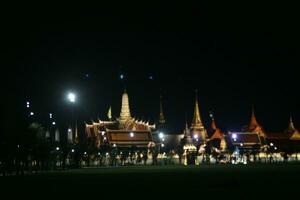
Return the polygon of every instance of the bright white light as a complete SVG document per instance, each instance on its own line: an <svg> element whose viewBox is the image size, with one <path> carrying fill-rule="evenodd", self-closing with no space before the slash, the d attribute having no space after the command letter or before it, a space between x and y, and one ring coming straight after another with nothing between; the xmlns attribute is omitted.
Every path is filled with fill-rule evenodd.
<svg viewBox="0 0 300 200"><path fill-rule="evenodd" d="M84 152L84 155L87 155L87 152Z"/></svg>
<svg viewBox="0 0 300 200"><path fill-rule="evenodd" d="M102 139L106 140L108 138L105 137Z"/></svg>
<svg viewBox="0 0 300 200"><path fill-rule="evenodd" d="M165 140L163 137L162 141L164 142Z"/></svg>
<svg viewBox="0 0 300 200"><path fill-rule="evenodd" d="M198 134L196 134L193 136L195 140L196 139L198 138Z"/></svg>
<svg viewBox="0 0 300 200"><path fill-rule="evenodd" d="M102 137L103 135L104 137L105 131L100 132L102 133Z"/></svg>
<svg viewBox="0 0 300 200"><path fill-rule="evenodd" d="M159 138L161 139L164 138L164 135L161 131L159 134Z"/></svg>
<svg viewBox="0 0 300 200"><path fill-rule="evenodd" d="M107 156L110 154L107 152L106 155Z"/></svg>
<svg viewBox="0 0 300 200"><path fill-rule="evenodd" d="M56 125L56 122L54 121L53 120L52 125Z"/></svg>
<svg viewBox="0 0 300 200"><path fill-rule="evenodd" d="M134 137L134 133L132 131L130 134L130 137Z"/></svg>
<svg viewBox="0 0 300 200"><path fill-rule="evenodd" d="M74 93L69 93L68 96L69 101L72 103L74 103L76 101L76 97Z"/></svg>
<svg viewBox="0 0 300 200"><path fill-rule="evenodd" d="M241 143L240 146L243 146L243 143Z"/></svg>
<svg viewBox="0 0 300 200"><path fill-rule="evenodd" d="M246 165L247 163L246 159L243 163L244 164Z"/></svg>
<svg viewBox="0 0 300 200"><path fill-rule="evenodd" d="M73 153L76 151L73 149L70 151Z"/></svg>
<svg viewBox="0 0 300 200"><path fill-rule="evenodd" d="M232 134L232 138L235 139L237 138L237 134Z"/></svg>
<svg viewBox="0 0 300 200"><path fill-rule="evenodd" d="M275 144L271 143L270 142L270 146L273 146Z"/></svg>
<svg viewBox="0 0 300 200"><path fill-rule="evenodd" d="M161 147L164 147L164 144L162 142Z"/></svg>
<svg viewBox="0 0 300 200"><path fill-rule="evenodd" d="M198 138L196 140L198 143Z"/></svg>
<svg viewBox="0 0 300 200"><path fill-rule="evenodd" d="M34 112L30 112L30 116L33 116L34 114Z"/></svg>
<svg viewBox="0 0 300 200"><path fill-rule="evenodd" d="M56 149L58 152L60 148L58 147L56 147Z"/></svg>
<svg viewBox="0 0 300 200"><path fill-rule="evenodd" d="M71 127L70 129L69 127L68 132L72 132Z"/></svg>
<svg viewBox="0 0 300 200"><path fill-rule="evenodd" d="M26 105L29 105L31 103L28 101L27 100Z"/></svg>
<svg viewBox="0 0 300 200"><path fill-rule="evenodd" d="M49 113L49 118L52 119L52 113Z"/></svg>
<svg viewBox="0 0 300 200"><path fill-rule="evenodd" d="M116 144L113 144L113 147L116 147Z"/></svg>
<svg viewBox="0 0 300 200"><path fill-rule="evenodd" d="M28 103L26 106L28 109L30 107Z"/></svg>
<svg viewBox="0 0 300 200"><path fill-rule="evenodd" d="M101 155L99 151L98 153L99 157Z"/></svg>
<svg viewBox="0 0 300 200"><path fill-rule="evenodd" d="M120 79L124 79L124 74L120 74Z"/></svg>
<svg viewBox="0 0 300 200"><path fill-rule="evenodd" d="M277 147L274 147L275 150L277 150Z"/></svg>

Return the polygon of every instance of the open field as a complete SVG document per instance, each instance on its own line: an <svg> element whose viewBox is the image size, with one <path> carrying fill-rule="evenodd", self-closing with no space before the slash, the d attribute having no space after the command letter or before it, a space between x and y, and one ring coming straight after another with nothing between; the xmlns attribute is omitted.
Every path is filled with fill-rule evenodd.
<svg viewBox="0 0 300 200"><path fill-rule="evenodd" d="M178 197L186 198L187 196L202 197L206 196L211 198L224 197L230 198L273 197L279 197L283 195L298 195L300 188L300 164L279 164L277 165L209 165L188 167L184 166L172 166L158 167L150 166L106 168L93 168L53 172L47 172L31 175L20 176L0 177L1 189L1 194L6 193L12 195L41 198L46 197L60 197L62 196L87 198L91 196L101 199L101 197L124 197L136 199L154 197Z"/></svg>

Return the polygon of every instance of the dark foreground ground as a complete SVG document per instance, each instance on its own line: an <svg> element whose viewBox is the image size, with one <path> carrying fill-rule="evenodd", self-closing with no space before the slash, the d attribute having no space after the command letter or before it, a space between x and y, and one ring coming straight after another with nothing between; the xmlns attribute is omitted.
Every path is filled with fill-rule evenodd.
<svg viewBox="0 0 300 200"><path fill-rule="evenodd" d="M16 196L23 198L44 199L49 198L58 199L65 197L68 199L78 198L83 199L117 199L142 199L157 198L155 199L167 198L186 199L196 197L192 199L259 199L263 198L272 199L300 199L300 164L280 164L278 165L220 165L198 166L191 167L179 166L154 167L150 166L140 167L102 168L94 168L54 172L41 173L33 175L0 177L0 182L1 186L0 191L2 197L9 195L10 199Z"/></svg>

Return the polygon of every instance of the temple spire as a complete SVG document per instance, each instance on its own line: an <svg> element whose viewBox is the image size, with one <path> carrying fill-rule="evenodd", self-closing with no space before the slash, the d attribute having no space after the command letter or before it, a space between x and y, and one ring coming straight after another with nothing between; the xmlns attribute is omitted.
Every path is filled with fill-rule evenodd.
<svg viewBox="0 0 300 200"><path fill-rule="evenodd" d="M191 128L202 128L203 126L200 115L199 107L198 102L198 92L196 89L195 101L194 114Z"/></svg>
<svg viewBox="0 0 300 200"><path fill-rule="evenodd" d="M159 122L160 124L164 124L165 123L165 119L163 111L162 100L162 96L160 96L160 109Z"/></svg>
<svg viewBox="0 0 300 200"><path fill-rule="evenodd" d="M213 130L217 130L217 128L214 118L212 116L211 129Z"/></svg>
<svg viewBox="0 0 300 200"><path fill-rule="evenodd" d="M291 131L295 130L295 128L293 122L292 117L290 114L290 119L289 123L288 130L292 130Z"/></svg>
<svg viewBox="0 0 300 200"><path fill-rule="evenodd" d="M255 127L259 126L257 121L256 118L254 110L254 106L252 104L252 112L250 121L249 126L250 129L254 129Z"/></svg>
<svg viewBox="0 0 300 200"><path fill-rule="evenodd" d="M131 120L131 116L130 112L129 101L128 95L126 91L126 89L125 89L123 94L122 97L122 103L120 117L120 121L122 122L126 122L127 120Z"/></svg>

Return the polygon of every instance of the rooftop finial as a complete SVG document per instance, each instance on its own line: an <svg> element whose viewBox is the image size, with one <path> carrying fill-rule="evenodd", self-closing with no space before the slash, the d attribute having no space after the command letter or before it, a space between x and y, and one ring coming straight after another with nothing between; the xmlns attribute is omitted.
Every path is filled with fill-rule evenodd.
<svg viewBox="0 0 300 200"><path fill-rule="evenodd" d="M159 122L160 124L164 124L165 123L165 119L163 111L162 100L162 95L160 95L160 111Z"/></svg>
<svg viewBox="0 0 300 200"><path fill-rule="evenodd" d="M192 128L198 128L203 127L202 121L201 120L199 108L198 101L198 91L196 88L195 93L196 93L195 96L195 101L194 114L192 124Z"/></svg>
<svg viewBox="0 0 300 200"><path fill-rule="evenodd" d="M217 130L217 128L214 118L212 118L212 121L211 126L212 130Z"/></svg>
<svg viewBox="0 0 300 200"><path fill-rule="evenodd" d="M249 129L253 129L258 126L259 126L257 121L256 118L254 109L254 105L252 105L252 112L250 121L249 125Z"/></svg>
<svg viewBox="0 0 300 200"><path fill-rule="evenodd" d="M293 122L292 116L290 113L290 119L289 123L288 130L295 130L295 128Z"/></svg>

